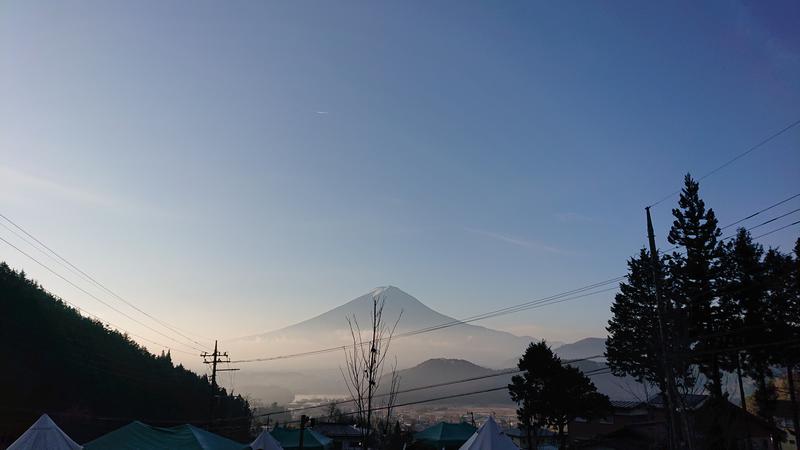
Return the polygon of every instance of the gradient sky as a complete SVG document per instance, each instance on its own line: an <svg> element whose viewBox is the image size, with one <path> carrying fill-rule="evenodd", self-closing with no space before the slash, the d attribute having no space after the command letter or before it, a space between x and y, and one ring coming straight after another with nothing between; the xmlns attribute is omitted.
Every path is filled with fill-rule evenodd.
<svg viewBox="0 0 800 450"><path fill-rule="evenodd" d="M796 2L485 2L127 1L33 2L19 0L0 3L0 211L145 310L203 336L225 338L274 329L310 317L382 285L396 285L442 313L462 317L566 290L625 273L625 260L645 243L644 206L678 188L687 170L700 176L800 117L800 4ZM800 191L800 126L702 182L702 193L725 224ZM558 340L603 335L612 293L487 321L482 325ZM159 337L102 306L0 243L0 258L28 272L55 293L138 334ZM653 210L662 246L673 198ZM788 249L797 227L762 240ZM19 244L5 228L0 236ZM779 212L800 207L797 199Z"/></svg>

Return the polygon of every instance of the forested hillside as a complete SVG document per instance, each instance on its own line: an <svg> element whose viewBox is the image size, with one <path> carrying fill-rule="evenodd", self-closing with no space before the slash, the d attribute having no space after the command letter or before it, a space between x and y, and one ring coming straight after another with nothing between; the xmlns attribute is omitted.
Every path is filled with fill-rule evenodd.
<svg viewBox="0 0 800 450"><path fill-rule="evenodd" d="M0 447L12 441L42 413L47 412L72 438L81 443L135 420L168 426L189 422L202 427L208 426L211 391L209 380L173 363L169 354L154 355L124 335L80 314L21 273L14 270L4 263L0 263L0 340L4 349L0 373L0 385L3 391L0 407ZM224 418L214 424L214 431L242 441L247 438L250 421L249 404L240 396L231 396L219 388L215 417Z"/></svg>

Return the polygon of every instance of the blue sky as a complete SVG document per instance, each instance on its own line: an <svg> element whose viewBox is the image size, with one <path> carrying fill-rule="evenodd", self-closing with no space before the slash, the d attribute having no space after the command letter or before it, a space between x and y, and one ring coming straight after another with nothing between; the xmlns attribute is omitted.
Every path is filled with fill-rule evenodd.
<svg viewBox="0 0 800 450"><path fill-rule="evenodd" d="M140 307L204 336L229 337L277 328L322 312L381 285L394 284L445 314L461 317L563 291L624 273L626 259L645 243L643 207L679 187L684 173L703 174L800 117L800 7L796 2L284 2L120 1L40 2L10 1L0 5L0 210ZM796 128L703 182L703 195L725 224L800 191L800 128ZM561 341L604 333L610 294L488 321L485 325ZM29 272L56 293L139 334L153 334L91 300L3 245L0 257ZM661 238L668 224L671 200L653 210ZM763 243L788 248L796 229L766 237Z"/></svg>

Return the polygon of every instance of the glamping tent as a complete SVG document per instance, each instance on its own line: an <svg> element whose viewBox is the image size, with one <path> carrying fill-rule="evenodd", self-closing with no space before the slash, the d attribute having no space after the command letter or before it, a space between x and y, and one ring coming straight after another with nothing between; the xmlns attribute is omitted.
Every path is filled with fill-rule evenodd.
<svg viewBox="0 0 800 450"><path fill-rule="evenodd" d="M250 445L251 450L283 450L281 445L268 431L264 430L259 435Z"/></svg>
<svg viewBox="0 0 800 450"><path fill-rule="evenodd" d="M280 446L285 450L295 450L299 449L300 430L296 429L290 429L277 427L271 431L272 437L279 442ZM303 432L303 449L315 450L330 449L333 443L331 439L310 429L306 428Z"/></svg>
<svg viewBox="0 0 800 450"><path fill-rule="evenodd" d="M184 425L168 428L150 426L139 421L135 421L84 445L84 450L222 450L240 450L249 449L247 445L241 444L215 434L190 425Z"/></svg>
<svg viewBox="0 0 800 450"><path fill-rule="evenodd" d="M509 437L502 432L492 417L490 416L486 422L461 446L459 450L520 450L512 441Z"/></svg>
<svg viewBox="0 0 800 450"><path fill-rule="evenodd" d="M11 445L7 450L37 450L41 449L56 450L77 450L83 448L65 434L50 418L47 414L43 414L38 420L15 441Z"/></svg>
<svg viewBox="0 0 800 450"><path fill-rule="evenodd" d="M475 426L465 423L453 424L451 423L441 422L414 435L414 441L433 448L438 449L444 448L450 450L458 449L463 443L467 441L476 430Z"/></svg>

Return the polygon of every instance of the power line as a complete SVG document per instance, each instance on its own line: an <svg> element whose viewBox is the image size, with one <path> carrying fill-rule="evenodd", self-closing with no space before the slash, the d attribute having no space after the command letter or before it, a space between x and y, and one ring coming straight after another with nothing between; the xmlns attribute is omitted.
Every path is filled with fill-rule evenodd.
<svg viewBox="0 0 800 450"><path fill-rule="evenodd" d="M492 388L424 399L392 405L391 408L396 408L468 396L508 389L507 385ZM230 417L218 419L218 422L233 421L245 419L250 417L254 418L280 414L288 414L305 410L326 407L332 403L325 403L327 404L308 407L295 408L269 412L247 416ZM146 419L127 417L96 417L97 420L118 421L128 421L137 420L154 423L206 423L206 421L199 419L178 420L172 419ZM589 376L605 375L612 372L606 368L600 368L585 372L584 375ZM369 409L373 412L388 409L390 406L380 406ZM359 412L345 412L341 415L353 415ZM56 412L51 415L69 415L69 413L60 413ZM284 422L286 424L295 423L299 423L299 420ZM23 411L23 409L18 408L14 408L15 411ZM353 400L338 402L340 403L352 402ZM39 412L38 410L26 410L24 411ZM216 427L219 429L224 427Z"/></svg>
<svg viewBox="0 0 800 450"><path fill-rule="evenodd" d="M516 312L528 309L527 305L540 304L544 303L540 301L534 301L515 306L504 308L495 312L485 314L477 316L472 316L476 319L466 319L462 321L454 321L451 323L464 323L475 320L479 320L509 313ZM613 278L581 288L566 293L569 294L586 290L623 280L625 276ZM750 231L800 211L800 208L765 221L749 228L748 231ZM758 236L753 239L756 239L766 236L796 224L800 222L799 221ZM789 200L788 199L760 211L747 217L754 217L760 213ZM574 297L578 298L603 292L611 289L606 289L582 296ZM547 302L543 306L559 303L562 301ZM412 334L418 334L428 331L425 329ZM548 298L548 299L562 296L563 294L559 294ZM439 327L430 327L431 330L439 329ZM732 235L724 239L730 239L736 236ZM789 199L799 196L798 194ZM564 301L573 299L565 299Z"/></svg>
<svg viewBox="0 0 800 450"><path fill-rule="evenodd" d="M776 217L769 219L749 228L748 227L748 231L751 231L760 227L766 225L782 218L786 217L799 211L800 211L800 208L798 208L793 210Z"/></svg>
<svg viewBox="0 0 800 450"><path fill-rule="evenodd" d="M571 291L567 291L553 296L528 302L494 311L488 314L510 310L529 304L587 290L596 287L622 280L626 276L620 276L582 287ZM477 315L461 320L457 319L427 328L394 336L399 337L406 334L417 334L453 325L468 323L473 317L480 321L485 315ZM791 196L723 227L719 230L723 230L756 216L800 196L800 193ZM332 347L332 348L309 352L304 352L299 354L285 355L289 357L310 355L318 353L326 353L329 351L341 349L343 347ZM762 223L750 228L751 230L794 213L800 211L800 207L790 212ZM663 251L667 251L680 247L676 246ZM729 238L735 237L731 235Z"/></svg>
<svg viewBox="0 0 800 450"><path fill-rule="evenodd" d="M408 406L492 392L508 389L507 385L485 389L430 398L391 405L375 407L370 409L372 412ZM344 401L331 402L320 405L286 409L279 411L273 411L247 416L231 417L219 419L220 422L238 420L250 417L255 418L281 414L290 414L311 409L320 409L334 404L353 403L352 399ZM800 339L791 339L793 340L777 341L768 343L751 345L722 349L708 349L713 352L724 353L777 345L795 345L800 344ZM515 373L508 371L484 376L458 380L431 385L412 388L397 393L414 391L462 383L497 376L506 375ZM587 377L611 374L611 370L605 366L582 373ZM176 423L203 422L194 418L193 420L150 420L150 422ZM116 420L125 421L142 419L130 418L99 418L103 420ZM598 357L596 356L562 362L565 364ZM343 415L358 415L358 411L341 413ZM299 422L299 420L284 422L286 424Z"/></svg>
<svg viewBox="0 0 800 450"><path fill-rule="evenodd" d="M800 192L778 202L747 216L734 222L720 228L720 230L724 230L745 221L757 216L762 213L781 205L795 198L800 197Z"/></svg>
<svg viewBox="0 0 800 450"><path fill-rule="evenodd" d="M790 227L793 226L800 224L800 221L796 221L794 222L783 226L776 229L774 229L768 232L755 237L752 239L758 239L782 230Z"/></svg>
<svg viewBox="0 0 800 450"><path fill-rule="evenodd" d="M614 287L565 298L564 297L574 293L584 292L593 289L624 280L626 276L619 276L569 291L516 305L495 310L461 320L455 320L434 326L428 327L399 334L391 338L397 338L408 337L417 335L472 322L546 306L590 296L617 289ZM342 351L351 345L342 345L322 349L276 356L246 359L231 361L231 363L249 363L288 359L298 357L319 355L337 351ZM788 213L782 216L763 222L750 229L754 229L792 213ZM759 236L754 239L766 236L781 229L777 229ZM736 236L732 234L726 240Z"/></svg>
<svg viewBox="0 0 800 450"><path fill-rule="evenodd" d="M473 395L507 389L507 385L488 389L437 397L399 404L391 405L391 408L396 408L418 404ZM740 351L747 349L758 348L779 345L791 345L793 347L800 343L800 339L789 340L731 348L721 349L709 349L708 352L724 353ZM338 404L352 402L352 399L347 401L333 402L315 406L287 409L280 411L272 411L251 416L254 418L280 414L289 414L303 410L323 408L333 404ZM587 376L592 376L603 375L612 373L611 369L604 367L582 373ZM370 409L373 412L387 409L390 406L383 406ZM455 382L447 383L442 383L442 385L455 384L460 383L465 381L456 380ZM359 412L347 412L342 415L351 415L356 414ZM294 423L298 421L290 421L285 423ZM238 418L229 418L230 421Z"/></svg>
<svg viewBox="0 0 800 450"><path fill-rule="evenodd" d="M551 305L595 295L617 289L617 286L586 293L585 292L624 280L627 277L623 275L550 296L472 316L462 320L454 320L437 325L407 332L392 336L392 339L413 336L472 322ZM282 355L236 360L230 362L234 364L271 361L323 354L347 349L351 345L340 345L342 346L331 347L315 350ZM800 195L800 193L750 215L726 227L733 225L775 207ZM758 224L748 229L751 230L787 216L800 210L800 208L793 211ZM755 237L757 239L776 232L800 222L800 221L794 223ZM734 234L724 239L734 238ZM568 297L576 293L584 294ZM677 248L676 246L666 251Z"/></svg>
<svg viewBox="0 0 800 450"><path fill-rule="evenodd" d="M499 387L481 390L436 397L392 405L391 408L396 408L418 404L455 398L508 389L507 384ZM259 414L254 414L252 418L265 417L273 415L286 414L328 407L332 405L336 405L355 402L351 399L341 401L329 402L319 405L285 409L278 411L272 411ZM523 370L519 370L512 372L492 374L487 376L441 383L434 385L417 387L404 391L398 391L397 394L456 384L474 380L524 372ZM612 372L606 367L602 367L581 373L587 376L603 375ZM389 406L380 406L368 410L372 412L387 409ZM341 413L344 415L350 415L357 414L358 411ZM239 418L229 418L225 420L235 420ZM290 421L284 423L294 423L297 421ZM374 397L382 397L386 394Z"/></svg>
<svg viewBox="0 0 800 450"><path fill-rule="evenodd" d="M500 376L524 372L520 370L508 370L480 376L416 387L398 391L399 394L441 387ZM441 396L392 405L391 407L395 408L474 395L507 389L507 385L493 388ZM278 411L272 411L252 415L253 418L264 417L281 414L292 414L297 412L322 408L340 404L353 403L351 399L317 405L286 409ZM709 349L708 352L724 353L778 345L795 345L800 343L798 339L787 340L719 349ZM603 367L583 372L583 374L590 377L609 374L613 373L610 368ZM204 422L200 420L194 419L192 420L151 420L151 422L175 423L198 422ZM562 361L563 365L596 358L603 355L594 355L588 357ZM252 416L238 416L218 419L218 422L234 421L247 418ZM134 418L101 418L101 420L134 420ZM388 405L369 409L374 412L387 409ZM353 415L359 412L345 412L343 415ZM375 398L385 397L387 394L376 395ZM140 381L151 382L157 381L140 379ZM285 424L299 422L297 421L290 421ZM131 375L123 374L129 377Z"/></svg>
<svg viewBox="0 0 800 450"><path fill-rule="evenodd" d="M489 374L420 386L397 391L396 394L401 394L442 387L501 376L518 374L525 370L510 369ZM743 346L713 349L706 350L710 352L723 353L779 345L791 344L800 342L799 339L779 341ZM275 411L255 416L256 417L297 412L350 403L354 403L352 399L327 402L323 405L306 406L279 411ZM696 340L705 338L739 333L739 332L755 328L752 326L747 326L721 333L695 336ZM562 363L567 365L583 361L604 357L604 355L593 355L585 357L567 360L563 360ZM597 368L583 373L586 375L591 375L600 370L606 370L606 368ZM381 398L391 395L387 393L374 396L374 398ZM742 291L747 289L742 289L731 290L729 293ZM703 352L697 352L698 356Z"/></svg>
<svg viewBox="0 0 800 450"><path fill-rule="evenodd" d="M62 299L59 300L75 309L80 313L86 314L86 315L102 324L104 323L114 328L119 332L121 331L125 335L133 336L150 343L172 351L175 351L189 355L195 356L197 355L182 349L173 347L128 331L109 321L103 319L96 315L91 313L85 309L83 309L74 304Z"/></svg>
<svg viewBox="0 0 800 450"><path fill-rule="evenodd" d="M438 325L408 332L402 333L391 337L392 339L397 338L409 337L438 330L489 318L521 311L531 309L542 307L586 297L617 289L614 287L608 288L570 297L563 298L563 294L547 297L534 301L496 311L492 311L482 315L463 320L455 320ZM315 350L284 355L245 359L231 361L232 364L239 363L247 363L279 360L305 356L311 356L344 350L352 346L350 345L340 345L342 346L331 347ZM625 277L618 277L610 280L619 281ZM388 336L382 340L389 340ZM609 284L608 281L604 284Z"/></svg>
<svg viewBox="0 0 800 450"><path fill-rule="evenodd" d="M34 245L23 235L13 228L10 227L4 223L5 222L0 221L0 225L6 230L11 233L15 236L20 240L26 243L35 249L41 254L62 267L68 271L72 274L78 277L83 277L81 274L62 262L56 258L51 254L38 246Z"/></svg>
<svg viewBox="0 0 800 450"><path fill-rule="evenodd" d="M516 312L542 304L542 302L560 298L568 294L575 292L585 291L586 287L570 291L564 293L509 307L461 320L454 320L433 326L398 334L391 337L392 339L397 338L408 337L468 323L499 315ZM349 345L343 345L310 351L278 356L231 361L233 363L239 363L276 360L281 359L285 359L303 356L310 356L343 350L351 346ZM617 277L612 279L590 285L588 287L596 287L619 281L625 277ZM607 291L603 290L575 297L580 298ZM567 301L575 298L568 298L560 301ZM555 301L547 304L559 303ZM391 339L387 337L382 340Z"/></svg>
<svg viewBox="0 0 800 450"><path fill-rule="evenodd" d="M738 160L758 149L798 125L800 125L800 118L780 130L774 133L745 151L735 156L719 166L697 179L697 181L701 181L714 174ZM679 188L678 190L674 191L648 206L652 208L681 192Z"/></svg>
<svg viewBox="0 0 800 450"><path fill-rule="evenodd" d="M97 321L101 324L106 324L115 328L117 332L124 332L122 334L136 337L142 340L169 350L184 353L188 355L196 356L195 354L178 348L172 348L169 346L134 333L132 333L120 327L109 321L101 319L99 316L95 315L84 309L62 298L57 299L76 310L80 314L84 314Z"/></svg>
<svg viewBox="0 0 800 450"><path fill-rule="evenodd" d="M621 281L626 277L620 276L564 293L510 307L500 309L462 320L455 320L439 325L399 334L391 338L400 338L413 336L476 321L542 307L595 295L617 289L616 286L566 298L561 298L566 294L582 291ZM231 363L247 363L279 360L305 356L311 356L344 350L351 345L342 345L311 351L275 356L231 361ZM755 238L763 237L800 222L800 221L763 234ZM763 225L759 223L756 227Z"/></svg>
<svg viewBox="0 0 800 450"><path fill-rule="evenodd" d="M625 276L620 276L551 296L485 313L460 320L455 320L434 326L399 334L395 337L412 336L454 326L533 308L546 306L589 296L616 289L616 287L600 290L569 298L563 298L574 293L582 292L623 280ZM78 289L119 313L176 342L186 345L145 325L104 302L73 283L9 242L1 238L6 243L66 281ZM312 351L273 357L234 361L234 363L265 361L326 353L346 349L348 345ZM788 201L800 195L797 194L763 209L725 227L729 227L753 217ZM800 208L780 216L766 221L750 228L753 229L774 221L800 210ZM799 223L798 221L756 237L755 239L768 235ZM169 347L126 331L127 333L169 349ZM96 320L103 322L99 317L92 315ZM192 354L179 349L173 349L188 354ZM79 307L69 304L80 311ZM40 243L34 236L30 237ZM8 218L0 214L4 218L10 222Z"/></svg>
<svg viewBox="0 0 800 450"><path fill-rule="evenodd" d="M510 369L484 375L454 380L399 390L393 394L397 395L442 387L502 376L508 375L512 375L524 372L524 370ZM262 416L280 414L288 412L296 412L314 409L322 407L336 406L341 404L354 403L351 399L327 402L323 405L306 406L280 411L262 414ZM562 361L562 364L568 365L577 362L603 357L605 355L593 355L586 357ZM373 398L382 398L392 395L389 393L384 393L373 396Z"/></svg>
<svg viewBox="0 0 800 450"><path fill-rule="evenodd" d="M430 398L391 405L392 409L432 402L451 399L503 390L507 390L509 386L505 385L492 388L448 395ZM602 368L604 369L598 369L597 372L589 372L583 374L587 376L602 375L612 372L608 369ZM294 410L285 410L287 411L279 412L266 413L263 415L254 415L253 418L289 412L290 413ZM385 406L375 407L369 410L372 412L384 410L388 409L390 406ZM355 411L353 412L346 412L341 415L354 415L359 413ZM317 408L327 406L325 405L321 405ZM294 423L294 421L284 423Z"/></svg>
<svg viewBox="0 0 800 450"><path fill-rule="evenodd" d="M57 262L64 267L70 268L73 273L77 273L93 284L140 313L148 317L162 326L190 341L200 346L204 345L183 333L176 327L148 313L112 290L62 256L33 235L20 225L13 221L5 215L0 213L0 218L4 219L57 258ZM13 233L33 247L39 249L32 243L15 232ZM3 226L13 232L7 226Z"/></svg>
<svg viewBox="0 0 800 450"><path fill-rule="evenodd" d="M459 320L455 320L438 325L411 332L410 331L397 336L411 336L457 325L463 324L529 309L532 306L537 306L545 303L549 304L560 303L558 302L546 303L552 300L556 300L566 296L579 293L621 281L625 276L616 277L599 282L569 291L535 300L473 316ZM606 291L604 290L576 297L574 298L580 298Z"/></svg>
<svg viewBox="0 0 800 450"><path fill-rule="evenodd" d="M749 232L760 227L786 217L800 211L800 207L793 210L762 222L749 228L741 227ZM779 203L764 209L745 218L744 218L718 229L722 230L730 227L750 218L754 217L760 213L772 208L784 202L779 202ZM751 238L753 239L757 239L768 235L787 227L794 225L795 224L790 224L785 227ZM738 235L736 233L722 237L718 242L723 242L734 238ZM675 245L660 252L668 252L680 248L680 245ZM800 196L800 194L797 194L789 199ZM682 252L678 253L682 255Z"/></svg>
<svg viewBox="0 0 800 450"><path fill-rule="evenodd" d="M54 270L34 257L2 237L0 237L0 240L19 252L72 286L100 303L129 319L160 335L161 335L177 343L195 349L193 350L203 351L203 350L186 343L177 340L170 336L165 334L160 331L149 326L113 306L91 293Z"/></svg>
<svg viewBox="0 0 800 450"><path fill-rule="evenodd" d="M771 219L769 219L751 227L745 230L749 232L753 230L795 213L800 211L800 208L794 210L784 214ZM795 224L800 223L800 221L795 222L771 231L752 238L754 240L769 235L786 228L790 227ZM737 234L732 234L721 239L720 242L736 238Z"/></svg>

